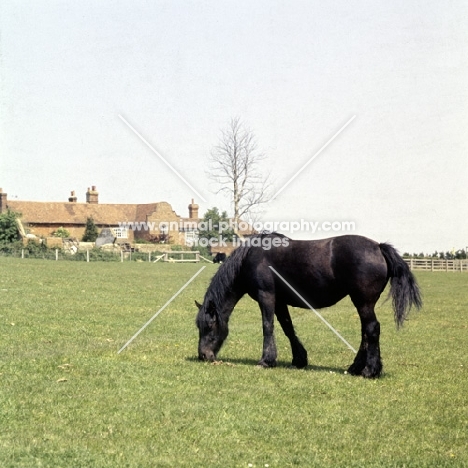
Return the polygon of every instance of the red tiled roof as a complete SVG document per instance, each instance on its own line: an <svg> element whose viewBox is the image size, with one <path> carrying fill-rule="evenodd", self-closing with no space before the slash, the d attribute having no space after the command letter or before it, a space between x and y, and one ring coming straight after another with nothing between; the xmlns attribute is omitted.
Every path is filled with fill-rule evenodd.
<svg viewBox="0 0 468 468"><path fill-rule="evenodd" d="M22 219L28 223L55 224L85 224L88 217L92 217L95 223L99 225L118 225L119 222L132 221L146 221L146 216L155 211L158 203L144 204L103 204L60 202L8 201L8 208L14 211L22 214Z"/></svg>

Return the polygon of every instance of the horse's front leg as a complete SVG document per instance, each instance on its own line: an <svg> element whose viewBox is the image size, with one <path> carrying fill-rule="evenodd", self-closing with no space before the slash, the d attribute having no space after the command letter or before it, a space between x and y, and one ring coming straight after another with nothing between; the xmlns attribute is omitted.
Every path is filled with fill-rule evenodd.
<svg viewBox="0 0 468 468"><path fill-rule="evenodd" d="M297 336L295 332L289 311L287 305L276 300L276 316L285 334L290 341L293 359L292 360L292 366L298 368L303 368L307 367L308 361L307 352Z"/></svg>
<svg viewBox="0 0 468 468"><path fill-rule="evenodd" d="M258 300L262 315L263 341L263 351L262 356L258 364L263 367L276 367L277 351L274 335L274 322L275 300L275 294L262 291L259 294Z"/></svg>

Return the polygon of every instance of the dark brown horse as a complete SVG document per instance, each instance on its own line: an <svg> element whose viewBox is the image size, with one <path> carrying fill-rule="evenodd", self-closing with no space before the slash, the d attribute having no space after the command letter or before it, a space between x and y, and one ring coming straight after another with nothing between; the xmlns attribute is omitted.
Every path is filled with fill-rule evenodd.
<svg viewBox="0 0 468 468"><path fill-rule="evenodd" d="M244 245L236 249L214 276L207 291L202 305L198 304L199 310L196 321L199 331L198 355L201 360L214 361L228 334L228 320L237 302L246 293L259 303L262 315L263 329L263 352L259 365L266 367L276 366L277 352L273 332L275 314L291 345L293 358L292 365L303 369L308 363L306 351L296 335L287 306L308 308L299 295L315 308L329 307L349 295L359 314L361 322L361 345L352 365L347 369L350 374L372 378L380 376L382 367L379 344L380 325L373 310L389 279L396 324L401 326L412 306L421 307L422 303L418 285L408 266L393 247L387 243L380 244L363 236L349 235L313 241L292 240L278 233L255 235ZM284 278L297 292L293 291L273 272L272 268Z"/></svg>

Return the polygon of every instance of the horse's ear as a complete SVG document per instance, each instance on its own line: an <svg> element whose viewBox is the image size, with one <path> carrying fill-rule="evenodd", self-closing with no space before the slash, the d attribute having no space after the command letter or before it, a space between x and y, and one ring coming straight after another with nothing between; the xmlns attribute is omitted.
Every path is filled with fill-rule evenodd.
<svg viewBox="0 0 468 468"><path fill-rule="evenodd" d="M198 309L200 309L202 306L202 304L198 303L199 302L195 300L195 303Z"/></svg>
<svg viewBox="0 0 468 468"><path fill-rule="evenodd" d="M212 317L217 316L217 312L216 307L213 301L210 300L207 307L206 312Z"/></svg>

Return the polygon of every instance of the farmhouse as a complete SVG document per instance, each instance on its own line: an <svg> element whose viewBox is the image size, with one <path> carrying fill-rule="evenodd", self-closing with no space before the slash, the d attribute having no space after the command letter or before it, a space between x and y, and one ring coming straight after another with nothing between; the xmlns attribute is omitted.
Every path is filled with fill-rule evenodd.
<svg viewBox="0 0 468 468"><path fill-rule="evenodd" d="M188 207L188 217L181 217L174 211L169 203L163 201L154 203L142 204L99 204L99 193L94 185L85 194L85 202L79 202L74 190L66 202L45 202L9 200L6 193L0 188L0 214L9 210L21 213L21 221L26 232L39 237L49 237L60 227L67 229L72 237L81 239L84 233L87 219L92 218L99 229L106 228L111 228L117 238L124 239L129 242L162 234L168 236L170 243L185 244L196 235L196 229L199 218L198 210L199 206L192 201Z"/></svg>

